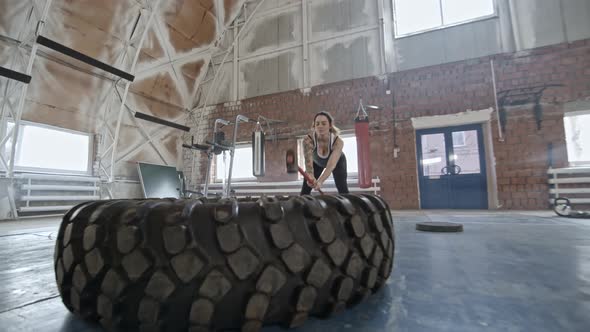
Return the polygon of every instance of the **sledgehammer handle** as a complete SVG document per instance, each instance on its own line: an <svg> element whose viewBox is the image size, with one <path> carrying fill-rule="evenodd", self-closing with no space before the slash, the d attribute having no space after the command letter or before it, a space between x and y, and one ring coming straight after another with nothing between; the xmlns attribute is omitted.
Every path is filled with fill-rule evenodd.
<svg viewBox="0 0 590 332"><path fill-rule="evenodd" d="M308 183L312 183L313 182L311 177L299 166L298 167L299 173L303 176ZM318 192L323 195L324 194L322 190L320 189L318 189Z"/></svg>

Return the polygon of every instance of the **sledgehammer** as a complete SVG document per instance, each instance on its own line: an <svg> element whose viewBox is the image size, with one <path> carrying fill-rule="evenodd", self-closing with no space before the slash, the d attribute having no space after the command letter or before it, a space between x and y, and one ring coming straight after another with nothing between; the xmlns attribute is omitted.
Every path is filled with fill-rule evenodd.
<svg viewBox="0 0 590 332"><path fill-rule="evenodd" d="M313 183L313 179L300 167L298 166L299 173L301 174L308 183ZM318 189L318 192L323 195L324 194L322 190L320 189Z"/></svg>

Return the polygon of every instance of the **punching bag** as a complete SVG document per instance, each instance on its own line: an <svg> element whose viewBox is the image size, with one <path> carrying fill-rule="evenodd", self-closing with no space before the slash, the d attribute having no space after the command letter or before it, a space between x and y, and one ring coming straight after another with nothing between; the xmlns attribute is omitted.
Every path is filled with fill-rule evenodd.
<svg viewBox="0 0 590 332"><path fill-rule="evenodd" d="M214 142L215 143L214 148L213 150L214 154L219 155L223 152L223 148L218 145L223 145L225 141L225 133L222 131L220 131L215 133Z"/></svg>
<svg viewBox="0 0 590 332"><path fill-rule="evenodd" d="M265 174L265 154L264 147L265 139L264 132L259 130L255 130L252 134L252 143L253 159L252 157L253 163L253 175L256 177L263 177Z"/></svg>
<svg viewBox="0 0 590 332"><path fill-rule="evenodd" d="M355 132L357 144L358 175L359 188L368 188L372 186L371 160L370 155L369 128L369 121L368 116L364 115L355 117Z"/></svg>
<svg viewBox="0 0 590 332"><path fill-rule="evenodd" d="M293 149L289 149L286 153L286 163L287 173L298 173L298 168L297 170L298 165L296 155Z"/></svg>

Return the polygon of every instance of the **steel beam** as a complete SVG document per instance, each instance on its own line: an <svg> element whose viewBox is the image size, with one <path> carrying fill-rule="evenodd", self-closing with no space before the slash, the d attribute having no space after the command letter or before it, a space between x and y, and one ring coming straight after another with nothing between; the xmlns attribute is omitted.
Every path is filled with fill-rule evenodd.
<svg viewBox="0 0 590 332"><path fill-rule="evenodd" d="M8 63L9 68L1 68L0 74L11 79L7 81L2 98L2 103L0 113L0 133L2 138L0 142L0 163L5 170L10 183L7 188L9 201L11 209L11 217L18 218L18 212L16 206L14 182L14 175L16 148L19 137L19 127L26 99L33 66L36 57L38 46L35 42L35 37L42 33L52 0L40 1L43 5L40 14L37 1L32 0L26 19L19 33L18 38L14 43L15 49ZM4 155L7 142L11 142L8 155ZM13 129L7 131L7 127L9 122L14 123ZM23 52L30 44L30 50Z"/></svg>
<svg viewBox="0 0 590 332"><path fill-rule="evenodd" d="M115 170L117 154L117 149L119 141L121 128L131 81L127 80L123 83L123 92L121 95L116 87L119 82L115 82L111 89L110 98L107 98L103 113L103 124L101 132L101 138L99 156L99 172L106 177L101 179L101 187L106 191L108 198L113 198L113 192L112 187L115 182ZM135 51L130 64L125 66L126 56L122 57L120 66L127 68L130 75L134 75L136 66L143 43L151 26L160 3L160 0L154 0L151 5L145 4L141 8L136 26L141 26L141 19L144 18L143 30L140 35L136 33L137 29L134 30L125 45L125 55L129 54L129 48L134 47ZM110 122L114 119L113 114L117 118L113 129ZM150 15L142 15L142 12L146 7ZM136 39L138 41L132 46L131 46Z"/></svg>

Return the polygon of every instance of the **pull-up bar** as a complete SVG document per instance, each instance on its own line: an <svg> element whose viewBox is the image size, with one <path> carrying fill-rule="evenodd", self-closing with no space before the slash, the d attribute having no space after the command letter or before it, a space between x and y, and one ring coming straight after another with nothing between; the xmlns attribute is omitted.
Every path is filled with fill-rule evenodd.
<svg viewBox="0 0 590 332"><path fill-rule="evenodd" d="M107 64L70 48L47 38L42 36L37 36L37 43L46 47L73 58L83 62L94 67L98 68L122 78L127 80L131 82L134 81L135 76Z"/></svg>
<svg viewBox="0 0 590 332"><path fill-rule="evenodd" d="M14 80L27 84L29 84L31 80L31 76L0 66L0 76L1 76Z"/></svg>

